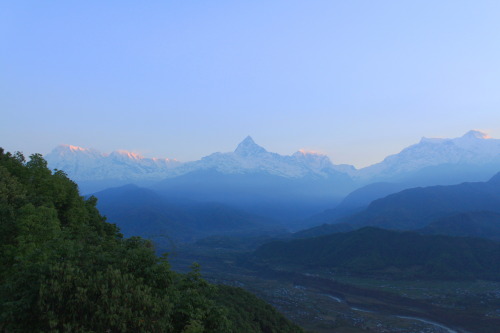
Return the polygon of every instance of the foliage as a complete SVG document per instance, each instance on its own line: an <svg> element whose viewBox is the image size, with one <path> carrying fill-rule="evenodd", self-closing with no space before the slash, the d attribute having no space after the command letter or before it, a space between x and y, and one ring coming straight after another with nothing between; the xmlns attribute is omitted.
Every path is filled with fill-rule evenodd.
<svg viewBox="0 0 500 333"><path fill-rule="evenodd" d="M294 333L302 332L302 330L289 322L276 311L273 307L249 293L240 288L221 285L218 286L217 301L229 309L228 316L232 323L238 324L232 328L236 332L241 332L254 333L258 332L275 333L281 332Z"/></svg>
<svg viewBox="0 0 500 333"><path fill-rule="evenodd" d="M203 280L196 266L192 272L184 275L172 271L165 257L156 256L151 242L137 237L124 239L115 225L107 223L96 207L97 200L93 197L85 199L79 195L78 188L62 171L51 172L41 155L35 154L27 162L21 154L6 153L0 148L0 295L0 331L17 332L186 332L237 332L239 326L247 323L231 321L234 305L230 302L221 303L219 289ZM292 325L275 312L276 324L271 331L280 331L279 325ZM250 306L249 311L255 310Z"/></svg>
<svg viewBox="0 0 500 333"><path fill-rule="evenodd" d="M308 238L289 241L277 241L265 244L255 251L255 258L262 262L297 265L305 267L344 271L361 275L374 275L398 278L442 279L487 279L500 280L500 243L488 240L472 238L428 235L421 235L415 232L402 232L386 230L372 227L366 227L355 231L312 238Z"/></svg>
<svg viewBox="0 0 500 333"><path fill-rule="evenodd" d="M500 241L500 213L481 211L474 211L472 212L468 212L450 215L436 220L418 231L424 234L436 234L465 237L474 237L483 238Z"/></svg>

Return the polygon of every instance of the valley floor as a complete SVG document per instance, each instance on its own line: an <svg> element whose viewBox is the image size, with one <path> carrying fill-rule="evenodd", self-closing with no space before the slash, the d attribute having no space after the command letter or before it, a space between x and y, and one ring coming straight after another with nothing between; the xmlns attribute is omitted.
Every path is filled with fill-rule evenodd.
<svg viewBox="0 0 500 333"><path fill-rule="evenodd" d="M254 293L274 306L293 321L311 332L419 332L436 333L497 332L500 325L500 282L478 281L473 282L463 281L401 281L387 280L365 277L361 278L318 271L299 271L290 267L267 267L257 265L248 260L244 252L240 250L191 245L179 248L169 256L173 268L180 271L187 271L192 262L200 263L204 277L212 282L242 287Z"/></svg>

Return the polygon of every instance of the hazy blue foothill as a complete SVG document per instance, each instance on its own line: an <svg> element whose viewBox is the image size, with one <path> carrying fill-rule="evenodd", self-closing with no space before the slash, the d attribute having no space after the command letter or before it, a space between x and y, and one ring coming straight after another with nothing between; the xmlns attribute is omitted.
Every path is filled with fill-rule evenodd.
<svg viewBox="0 0 500 333"><path fill-rule="evenodd" d="M310 217L304 222L310 225L318 224L329 223L342 217L352 215L361 211L367 207L371 202L377 199L382 198L390 194L398 192L406 188L404 184L394 183L376 182L357 189L348 194L335 208L329 209Z"/></svg>
<svg viewBox="0 0 500 333"><path fill-rule="evenodd" d="M165 180L151 187L156 191L169 198L180 198L202 202L213 201L220 202L251 211L257 214L269 217L291 225L297 220L305 218L314 213L336 204L341 199L341 194L333 190L338 187L339 179L326 178L328 179L306 178L292 179L268 174L263 172L259 172L240 174L226 174L213 170L204 170ZM341 184L349 180L340 178Z"/></svg>
<svg viewBox="0 0 500 333"><path fill-rule="evenodd" d="M358 213L337 219L331 222L348 224L354 227L368 226L375 226L392 229L407 230L415 230L424 227L435 220L455 213L481 211L500 212L500 196L499 173L486 182L463 183L456 185L423 187L408 189L389 195L384 198L375 200L365 209Z"/></svg>
<svg viewBox="0 0 500 333"><path fill-rule="evenodd" d="M216 234L231 234L261 232L284 232L284 228L275 221L248 213L244 211L216 202L212 203L176 200L178 201L170 201L152 190L131 185L108 189L94 194L98 199L98 208L107 218L108 222L117 224L124 236L140 236L154 240L163 248L171 248L172 244L195 241L200 238Z"/></svg>

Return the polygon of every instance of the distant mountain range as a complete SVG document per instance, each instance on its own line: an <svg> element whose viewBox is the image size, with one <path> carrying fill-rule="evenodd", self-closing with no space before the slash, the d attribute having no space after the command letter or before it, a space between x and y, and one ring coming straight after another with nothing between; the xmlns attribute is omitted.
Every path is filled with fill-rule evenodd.
<svg viewBox="0 0 500 333"><path fill-rule="evenodd" d="M404 189L420 186L457 184L466 181L485 181L500 170L500 140L488 138L486 134L478 131L470 131L460 138L450 139L423 139L418 143L405 149L398 154L390 156L379 163L359 170L349 165L336 165L325 155L302 151L289 155L282 155L268 151L254 142L251 137L246 137L233 152L215 153L196 161L182 163L171 159L146 158L126 151L121 151L105 154L95 150L66 145L58 147L45 157L50 168L63 170L78 183L82 193L89 194L109 188L131 184L149 188L169 200L218 203L247 211L253 214L276 220L292 230L297 230L324 223L362 211L373 201ZM325 210L329 210L310 218L309 217Z"/></svg>
<svg viewBox="0 0 500 333"><path fill-rule="evenodd" d="M288 156L270 152L255 143L251 137L245 138L237 147L234 152L224 153L214 153L196 161L183 163L170 159L146 158L130 152L120 151L105 154L95 150L67 145L61 145L45 156L50 168L62 169L73 179L79 183L85 193L103 189L112 185L158 181L200 171L213 170L223 174L265 174L292 179L325 179L338 178L349 179L351 183L345 182L336 192L346 194L358 187L375 182L391 182L406 183L411 186L458 183L464 181L478 181L485 180L500 170L500 139L490 139L485 133L474 130L459 138L451 139L432 139L424 138L418 143L402 150L399 154L389 156L381 162L359 170L350 165L334 165L326 155L304 151L300 151Z"/></svg>
<svg viewBox="0 0 500 333"><path fill-rule="evenodd" d="M337 202L345 190L344 185L350 186L349 178L317 179L302 178L294 179L271 175L267 173L235 174L226 174L213 170L200 170L173 178L168 178L149 187L171 200L179 199L200 202L218 202L240 208L259 215L265 216L285 222L289 225L296 220L303 218L329 207Z"/></svg>
<svg viewBox="0 0 500 333"><path fill-rule="evenodd" d="M50 168L64 171L75 181L79 184L83 193L88 193L114 186L138 182L156 181L169 176L171 170L182 164L179 161L170 159L148 158L126 151L116 151L109 154L103 153L96 150L69 145L60 145L50 153L44 156L47 161Z"/></svg>
<svg viewBox="0 0 500 333"><path fill-rule="evenodd" d="M374 201L362 212L339 220L357 226L364 226L368 225L394 229L407 230L422 228L434 220L454 213L474 211L487 211L500 212L500 172L487 182L468 182L456 185L423 187L407 189L402 191Z"/></svg>
<svg viewBox="0 0 500 333"><path fill-rule="evenodd" d="M331 222L343 217L349 216L362 211L373 201L375 200L400 191L405 189L409 186L399 183L376 182L376 183L369 184L353 191L346 196L335 208L329 209L309 217L302 223L305 225L318 225Z"/></svg>
<svg viewBox="0 0 500 333"><path fill-rule="evenodd" d="M189 173L195 171L211 169L224 173L235 174L254 172L263 172L288 178L299 178L307 176L327 177L331 172L340 172L344 173L355 170L353 166L333 165L327 156L318 153L299 151L289 157L267 151L262 147L256 144L249 135L238 145L234 152L226 153L214 153L197 161L183 163L170 159L146 158L134 153L123 151L116 151L106 155L96 150L67 145L60 145L45 157L51 167L63 170L78 180L122 179L126 180L143 179L158 179L169 178Z"/></svg>
<svg viewBox="0 0 500 333"><path fill-rule="evenodd" d="M356 177L362 179L370 179L370 182L386 180L390 180L405 179L410 175L420 171L430 170L438 166L471 166L475 167L486 166L496 166L497 169L500 164L500 139L492 139L485 133L475 130L471 130L461 137L452 139L436 138L422 138L420 142L404 149L400 153L386 157L382 162L361 169L356 173ZM467 181L479 180L481 179L467 179ZM500 170L496 169L495 173Z"/></svg>
<svg viewBox="0 0 500 333"><path fill-rule="evenodd" d="M238 145L234 152L224 153L214 153L205 157L198 161L184 163L183 165L171 172L170 176L176 176L189 173L190 172L210 169L226 174L261 173L290 178L318 177L325 178L337 173L345 173L355 169L354 167L343 165L334 165L326 155L312 152L298 151L292 155L286 156L270 152L255 143L249 135Z"/></svg>
<svg viewBox="0 0 500 333"><path fill-rule="evenodd" d="M325 224L298 232L295 236L299 238L312 237L352 230L367 226L373 226L390 229L405 230L414 230L428 234L443 234L457 236L482 237L495 240L500 238L500 172L486 182L468 182L456 185L422 187L407 189L373 201L364 209L359 212L346 216L330 220L328 224ZM323 218L328 214L323 214Z"/></svg>

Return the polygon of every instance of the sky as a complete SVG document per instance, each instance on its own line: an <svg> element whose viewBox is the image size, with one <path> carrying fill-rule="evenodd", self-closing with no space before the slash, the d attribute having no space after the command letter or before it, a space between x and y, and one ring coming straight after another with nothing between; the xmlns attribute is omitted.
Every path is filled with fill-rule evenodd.
<svg viewBox="0 0 500 333"><path fill-rule="evenodd" d="M231 151L248 135L269 151L290 154L300 149L319 151L328 155L334 164L347 163L361 167L378 162L425 137L457 137L472 129L480 129L500 139L500 1L371 1L367 0L337 1L186 1L16 1L0 1L0 146L9 151L49 153L58 144L70 144L109 152L120 149L136 152L148 157L167 157L185 161L195 160L217 151Z"/></svg>

